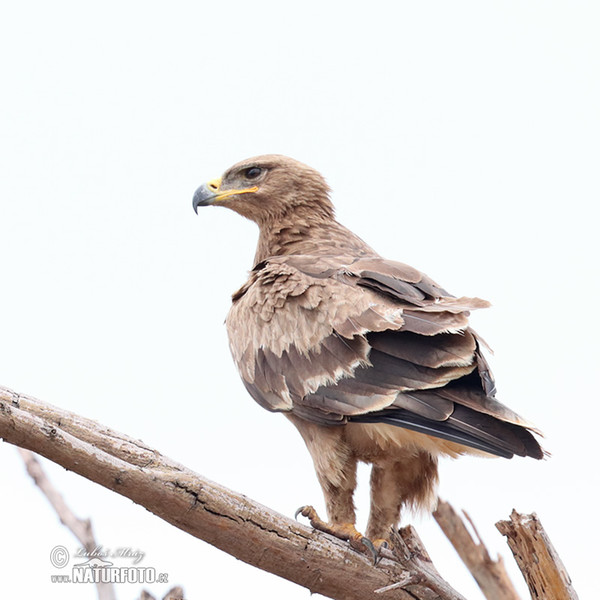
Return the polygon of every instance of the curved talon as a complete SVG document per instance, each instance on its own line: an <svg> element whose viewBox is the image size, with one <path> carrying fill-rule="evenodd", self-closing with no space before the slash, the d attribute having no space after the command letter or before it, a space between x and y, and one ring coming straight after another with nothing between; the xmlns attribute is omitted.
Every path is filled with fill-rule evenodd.
<svg viewBox="0 0 600 600"><path fill-rule="evenodd" d="M363 536L360 539L360 541L367 549L371 555L373 561L373 565L376 565L380 558L378 551L371 540Z"/></svg>
<svg viewBox="0 0 600 600"><path fill-rule="evenodd" d="M305 505L303 506L302 506L295 511L294 516L295 519L298 520L298 515L302 513L303 513L304 510L309 508L311 508ZM304 513L303 516L305 516Z"/></svg>

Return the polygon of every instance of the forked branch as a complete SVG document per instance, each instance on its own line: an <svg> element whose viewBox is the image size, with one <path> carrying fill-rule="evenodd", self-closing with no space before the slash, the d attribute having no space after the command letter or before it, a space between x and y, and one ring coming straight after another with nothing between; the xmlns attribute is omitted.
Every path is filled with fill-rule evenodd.
<svg viewBox="0 0 600 600"><path fill-rule="evenodd" d="M440 500L437 508L433 515L439 525L473 576L487 600L519 600L519 597L505 569L501 556L494 560L490 555L484 543L468 515L464 513L466 519L471 526L478 540L474 540L465 523L449 503Z"/></svg>
<svg viewBox="0 0 600 600"><path fill-rule="evenodd" d="M407 600L422 599L461 600L461 596L440 578L435 584L445 595L432 591L426 584L431 581L430 575L418 576L419 563L410 562L407 569L393 556L384 557L375 567L369 558L355 551L345 542L313 530L201 476L162 455L142 442L116 432L91 420L5 388L0 387L0 436L7 442L32 451L134 501L173 525L252 565L280 576L328 597L349 599L384 598ZM408 570L414 575L406 584L406 589L396 588L382 594L374 591L396 583L406 576Z"/></svg>
<svg viewBox="0 0 600 600"><path fill-rule="evenodd" d="M355 551L345 542L307 527L197 474L161 454L140 441L114 431L96 422L0 386L0 437L12 444L32 451L136 502L171 524L247 563L303 586L312 592L336 599L419 600L465 600L437 572L412 527L405 527L394 535L394 552L385 551L377 566L366 556Z"/></svg>

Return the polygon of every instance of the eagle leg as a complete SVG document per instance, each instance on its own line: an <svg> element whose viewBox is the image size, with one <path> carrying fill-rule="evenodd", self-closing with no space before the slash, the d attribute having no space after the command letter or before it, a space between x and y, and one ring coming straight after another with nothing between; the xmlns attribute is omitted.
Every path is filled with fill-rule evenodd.
<svg viewBox="0 0 600 600"><path fill-rule="evenodd" d="M348 541L353 548L361 552L369 554L375 565L378 561L379 557L378 549L381 548L381 544L376 545L367 538L357 531L353 523L328 523L322 520L312 506L302 506L295 512L295 519L300 514L308 518L311 525L314 529L327 533L345 541ZM378 542L384 542L384 540L378 540Z"/></svg>
<svg viewBox="0 0 600 600"><path fill-rule="evenodd" d="M416 453L410 451L399 460L389 459L379 462L374 462L371 474L371 508L365 535L374 542L375 546L380 549L384 543L390 545L389 534L391 529L397 529L403 506L424 507L429 508L435 501L435 487L437 480L437 460L426 452Z"/></svg>

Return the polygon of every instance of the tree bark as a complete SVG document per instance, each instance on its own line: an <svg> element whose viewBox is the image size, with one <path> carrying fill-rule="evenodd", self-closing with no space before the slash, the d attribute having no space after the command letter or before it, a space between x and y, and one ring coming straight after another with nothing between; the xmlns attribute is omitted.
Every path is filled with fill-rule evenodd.
<svg viewBox="0 0 600 600"><path fill-rule="evenodd" d="M510 547L529 588L533 600L577 600L578 596L573 588L570 578L561 560L553 546L536 514L522 515L513 510L509 520L500 521L495 525L501 533L506 536Z"/></svg>
<svg viewBox="0 0 600 600"><path fill-rule="evenodd" d="M465 514L478 539L479 543L474 540L464 522L449 503L440 500L437 508L433 515L446 536L450 541L462 560L473 576L487 600L519 600L519 597L506 571L501 556L496 560L492 559L489 553L470 518Z"/></svg>
<svg viewBox="0 0 600 600"><path fill-rule="evenodd" d="M354 550L345 542L316 531L204 478L162 455L142 442L111 430L97 423L30 397L0 387L0 437L10 443L32 451L134 501L173 525L252 565L304 586L312 592L338 599L451 600L465 600L436 573L410 527L401 531L404 565L389 551L375 566L370 559Z"/></svg>
<svg viewBox="0 0 600 600"><path fill-rule="evenodd" d="M330 598L348 600L380 599L407 600L465 600L437 572L414 530L409 526L391 534L393 550L383 549L378 563L352 549L348 543L300 524L193 472L137 440L114 431L93 421L0 386L0 439L34 452L134 501L171 524L249 564L282 577ZM568 575L535 515L521 516L513 511L510 521L499 522L497 526L506 536L535 599L577 600ZM503 588L488 554L458 527L449 512L446 519L447 534L473 573L491 590ZM492 591L488 598L511 600L510 592ZM437 514L440 523L445 507L443 502Z"/></svg>

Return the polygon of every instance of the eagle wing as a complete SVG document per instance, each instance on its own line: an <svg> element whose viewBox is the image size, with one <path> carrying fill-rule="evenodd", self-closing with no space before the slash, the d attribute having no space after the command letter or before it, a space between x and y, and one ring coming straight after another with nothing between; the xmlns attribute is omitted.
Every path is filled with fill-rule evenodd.
<svg viewBox="0 0 600 600"><path fill-rule="evenodd" d="M499 456L544 456L529 424L495 399L495 383L481 350L482 341L468 325L469 310L488 306L488 302L475 298L454 298L425 275L407 265L377 257L361 257L297 255L270 258L256 265L244 287L234 294L227 324L231 350L245 385L255 400L267 410L288 412L321 425L341 425L351 422L391 424Z"/></svg>

